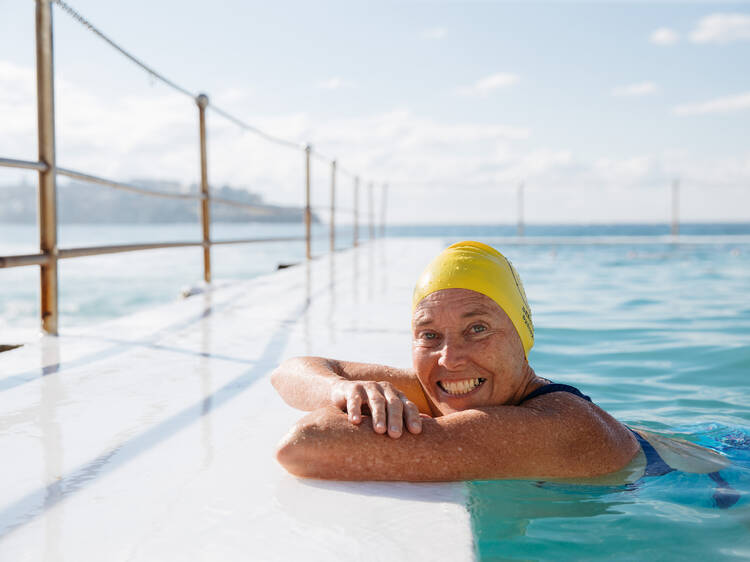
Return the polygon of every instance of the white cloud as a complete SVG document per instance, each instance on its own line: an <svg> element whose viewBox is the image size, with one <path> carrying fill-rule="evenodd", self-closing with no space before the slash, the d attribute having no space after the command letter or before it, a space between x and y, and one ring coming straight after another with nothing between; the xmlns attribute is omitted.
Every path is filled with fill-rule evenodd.
<svg viewBox="0 0 750 562"><path fill-rule="evenodd" d="M709 219L746 217L750 179L750 152L716 158L690 152L628 155L594 159L563 146L547 146L544 140L535 138L528 128L489 122L452 122L421 116L406 108L349 118L318 118L307 113L261 114L251 103L243 107L244 91L226 91L222 108L272 134L295 141L309 141L328 156L337 158L341 168L361 175L363 184L389 182L389 221L405 223L476 222L514 222L517 182L525 180L528 221L568 222L622 220L660 220L668 218L669 182L679 175L685 190L685 217ZM58 162L61 166L117 180L131 181L135 178L166 179L194 185L200 176L196 111L194 101L156 87L118 97L99 95L76 83L58 79ZM300 205L304 191L304 152L272 144L208 111L207 117L210 184L244 187L263 195L267 201L281 204ZM34 70L0 63L0 156L34 159L36 152ZM312 163L312 205L325 206L328 202L331 165L315 158ZM353 207L353 179L342 173L337 180L337 200L342 208ZM725 198L712 189L712 201L720 201L723 207L702 205L699 191L720 184L742 187ZM367 199L360 190L361 213L366 211ZM22 155L16 151L20 142L29 147ZM352 216L342 213L342 224Z"/></svg>
<svg viewBox="0 0 750 562"><path fill-rule="evenodd" d="M669 46L677 43L680 38L679 34L673 29L665 27L661 27L653 31L650 36L650 42L658 45Z"/></svg>
<svg viewBox="0 0 750 562"><path fill-rule="evenodd" d="M740 13L716 13L705 17L700 20L696 29L690 35L691 41L697 43L714 43L723 44L735 41L750 40L750 14Z"/></svg>
<svg viewBox="0 0 750 562"><path fill-rule="evenodd" d="M447 30L442 27L435 27L428 29L424 30L419 34L423 39L438 40L444 39L447 35Z"/></svg>
<svg viewBox="0 0 750 562"><path fill-rule="evenodd" d="M2 132L0 136L0 156L29 160L35 160L37 155L36 134L36 88L35 71L30 68L20 67L4 61L0 61L0 120Z"/></svg>
<svg viewBox="0 0 750 562"><path fill-rule="evenodd" d="M617 97L634 97L650 95L656 93L658 90L658 86L652 82L648 81L646 82L636 83L617 87L613 89L612 94Z"/></svg>
<svg viewBox="0 0 750 562"><path fill-rule="evenodd" d="M339 77L331 77L331 78L318 82L317 87L323 89L331 90L335 90L354 87L354 84L351 82L343 79Z"/></svg>
<svg viewBox="0 0 750 562"><path fill-rule="evenodd" d="M517 84L520 80L518 75L511 73L497 73L488 76L477 81L472 85L459 88L458 93L462 95L471 96L486 96L499 89Z"/></svg>
<svg viewBox="0 0 750 562"><path fill-rule="evenodd" d="M252 94L251 90L232 87L219 91L216 95L211 97L210 102L221 105L247 103L251 102Z"/></svg>
<svg viewBox="0 0 750 562"><path fill-rule="evenodd" d="M674 113L680 115L691 115L714 114L728 113L750 109L750 91L745 93L717 98L703 102L678 105L673 108Z"/></svg>

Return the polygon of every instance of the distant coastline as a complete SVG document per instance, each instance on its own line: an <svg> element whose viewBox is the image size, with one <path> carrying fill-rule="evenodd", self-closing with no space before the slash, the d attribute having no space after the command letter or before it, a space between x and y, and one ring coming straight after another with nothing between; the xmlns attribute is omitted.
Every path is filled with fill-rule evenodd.
<svg viewBox="0 0 750 562"><path fill-rule="evenodd" d="M58 222L63 223L80 223L85 224L110 223L125 224L193 222L199 220L199 205L197 201L149 197L133 193L77 182L57 186ZM223 186L212 191L212 196L262 207L262 212L221 204L212 204L211 209L211 220L221 222L300 223L304 216L304 207L272 205L266 204L260 195L243 189ZM20 185L0 186L0 222L26 224L37 222L37 190L33 183L25 183ZM194 185L185 187L176 182L145 180L132 180L132 184L149 189L179 193L198 193L198 188ZM313 222L319 222L319 218L313 213Z"/></svg>

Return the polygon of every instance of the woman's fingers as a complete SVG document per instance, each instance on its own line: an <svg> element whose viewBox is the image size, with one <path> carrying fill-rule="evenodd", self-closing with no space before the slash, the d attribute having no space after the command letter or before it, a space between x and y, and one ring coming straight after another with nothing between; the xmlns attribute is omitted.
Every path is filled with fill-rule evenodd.
<svg viewBox="0 0 750 562"><path fill-rule="evenodd" d="M417 406L403 395L402 394L403 408L403 416L407 429L414 434L419 434L422 430L422 422L419 410Z"/></svg>
<svg viewBox="0 0 750 562"><path fill-rule="evenodd" d="M383 390L379 384L374 383L367 385L365 389L367 396L368 403L372 417L373 428L376 433L382 434L386 432L386 401L383 394Z"/></svg>
<svg viewBox="0 0 750 562"><path fill-rule="evenodd" d="M360 386L353 389L348 396L346 402L347 413L350 422L354 424L358 424L361 422L362 416L361 410L363 401L365 400L366 396L364 389Z"/></svg>
<svg viewBox="0 0 750 562"><path fill-rule="evenodd" d="M385 397L387 405L387 413L388 433L390 437L397 438L401 436L403 429L403 403L399 392L394 389L390 384L383 385Z"/></svg>
<svg viewBox="0 0 750 562"><path fill-rule="evenodd" d="M349 384L345 390L345 401L348 418L351 423L359 425L362 419L363 406L368 406L372 419L372 425L375 432L381 434L387 433L391 438L398 438L404 433L404 426L410 433L415 434L422 433L422 423L418 407L389 382L358 382Z"/></svg>

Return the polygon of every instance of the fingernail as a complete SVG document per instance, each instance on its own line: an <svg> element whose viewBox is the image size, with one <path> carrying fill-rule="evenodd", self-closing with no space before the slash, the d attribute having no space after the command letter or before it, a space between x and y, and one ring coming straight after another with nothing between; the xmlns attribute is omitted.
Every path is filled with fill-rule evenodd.
<svg viewBox="0 0 750 562"><path fill-rule="evenodd" d="M385 427L385 426L382 422L378 422L376 425L376 428L379 429L384 429Z"/></svg>
<svg viewBox="0 0 750 562"><path fill-rule="evenodd" d="M390 428L391 432L399 432L400 430L397 426L393 425Z"/></svg>
<svg viewBox="0 0 750 562"><path fill-rule="evenodd" d="M352 417L352 421L359 421L360 417L357 415L353 415Z"/></svg>

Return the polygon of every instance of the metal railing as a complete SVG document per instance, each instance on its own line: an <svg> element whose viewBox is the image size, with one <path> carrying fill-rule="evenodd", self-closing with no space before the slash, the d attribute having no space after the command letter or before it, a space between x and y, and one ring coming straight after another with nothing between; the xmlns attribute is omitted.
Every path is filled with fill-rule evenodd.
<svg viewBox="0 0 750 562"><path fill-rule="evenodd" d="M35 16L38 135L38 160L34 161L0 158L0 167L35 170L39 172L38 202L39 243L40 252L36 254L0 256L0 268L40 266L40 296L42 329L49 334L57 334L59 321L58 294L58 260L63 259L153 249L195 247L203 247L204 281L211 282L211 247L215 245L302 241L306 243L306 259L312 259L311 232L312 215L311 198L311 155L331 164L330 204L330 252L335 250L336 177L338 173L349 175L353 180L354 199L353 218L353 247L359 245L359 176L337 166L337 161L314 151L310 144L296 143L267 133L210 104L208 96L202 93L197 95L169 80L118 45L62 0L35 0L36 9ZM195 100L198 110L200 142L200 194L187 194L165 192L107 179L57 166L55 143L54 83L52 7L53 3L156 79L173 89ZM220 116L268 141L296 150L303 150L305 157L305 176L304 237L255 238L217 241L211 241L210 203L216 203L241 207L257 215L270 214L268 207L211 196L208 176L206 131L206 109L210 109ZM57 175L148 196L199 201L202 236L201 242L164 242L129 244L61 249L57 243L56 179ZM372 182L369 186L369 239L375 238L374 213L372 195ZM382 220L385 219L385 185L383 195ZM381 236L384 232L384 224L380 224Z"/></svg>

